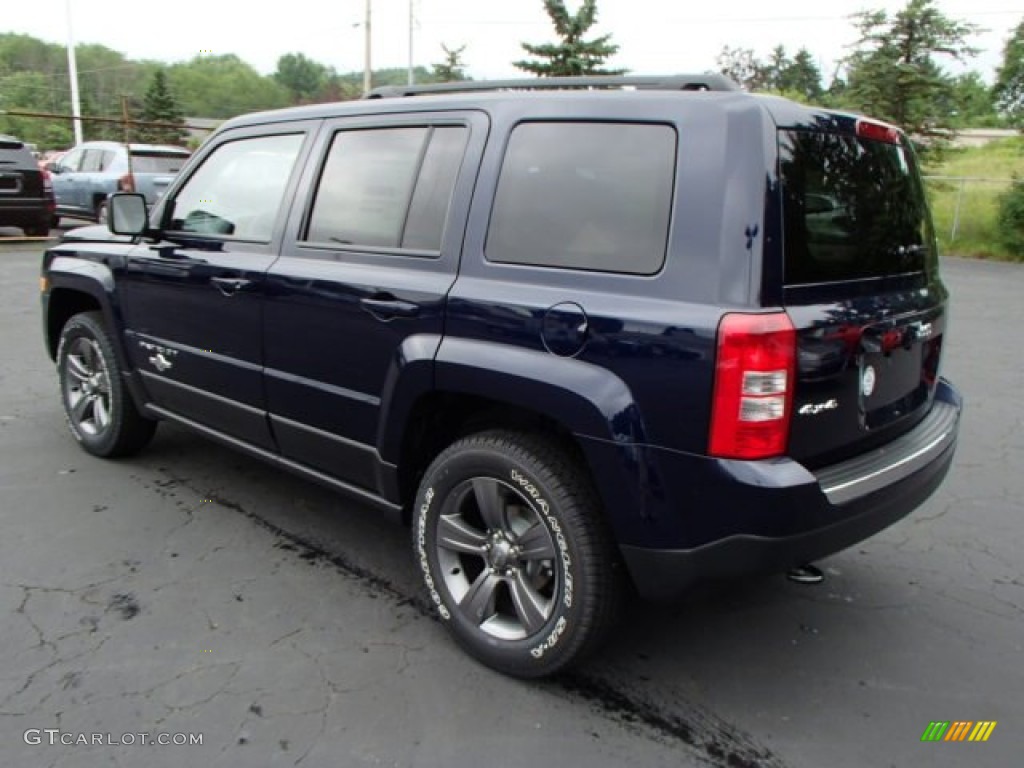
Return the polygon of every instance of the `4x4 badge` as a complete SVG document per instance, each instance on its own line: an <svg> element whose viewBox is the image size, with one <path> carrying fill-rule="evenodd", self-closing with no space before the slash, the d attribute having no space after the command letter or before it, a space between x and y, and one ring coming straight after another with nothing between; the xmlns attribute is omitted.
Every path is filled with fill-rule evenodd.
<svg viewBox="0 0 1024 768"><path fill-rule="evenodd" d="M839 405L837 400L833 398L822 403L813 403L803 405L798 411L799 415L816 415L822 412L837 409Z"/></svg>
<svg viewBox="0 0 1024 768"><path fill-rule="evenodd" d="M139 341L139 345L144 349L153 353L146 360L160 372L164 372L174 366L172 360L177 354L176 350L166 348L144 341Z"/></svg>
<svg viewBox="0 0 1024 768"><path fill-rule="evenodd" d="M148 358L148 361L161 372L165 371L174 365L162 355L164 354L158 352Z"/></svg>

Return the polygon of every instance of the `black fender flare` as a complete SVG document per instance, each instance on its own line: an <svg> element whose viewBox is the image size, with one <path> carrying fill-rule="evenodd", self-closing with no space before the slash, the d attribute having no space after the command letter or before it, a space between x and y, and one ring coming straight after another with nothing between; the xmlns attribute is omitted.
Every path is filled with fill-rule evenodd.
<svg viewBox="0 0 1024 768"><path fill-rule="evenodd" d="M590 462L594 444L612 446L618 459L591 473L613 528L620 534L646 514L636 494L629 491L649 485L649 464L640 456L647 441L643 417L626 382L606 369L578 359L556 356L544 351L497 343L432 335L409 336L399 348L382 392L377 448L381 459L393 468L400 460L403 440L416 404L424 396L437 392L473 396L535 412L562 426L578 440L582 452ZM623 506L621 499L632 498L633 504Z"/></svg>

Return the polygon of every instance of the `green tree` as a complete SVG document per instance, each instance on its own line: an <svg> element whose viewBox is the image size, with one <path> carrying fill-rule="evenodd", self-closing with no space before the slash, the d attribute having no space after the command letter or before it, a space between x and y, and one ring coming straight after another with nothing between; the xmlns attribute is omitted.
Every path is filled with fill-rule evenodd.
<svg viewBox="0 0 1024 768"><path fill-rule="evenodd" d="M539 44L520 43L524 50L534 58L513 62L514 67L541 77L594 75L621 75L627 70L603 68L604 62L618 51L619 46L610 42L611 35L607 34L588 40L583 37L596 23L597 15L596 0L584 0L576 15L569 13L563 0L544 0L544 7L555 29L559 42Z"/></svg>
<svg viewBox="0 0 1024 768"><path fill-rule="evenodd" d="M792 60L787 60L782 68L777 74L774 87L781 91L792 92L800 95L803 100L816 104L822 103L824 96L821 73L811 53L806 48L800 48Z"/></svg>
<svg viewBox="0 0 1024 768"><path fill-rule="evenodd" d="M732 79L742 87L750 91L767 89L772 88L770 72L772 67L758 59L753 50L724 46L716 58L716 64L720 73ZM780 54L785 57L784 49L780 46L773 51L773 56Z"/></svg>
<svg viewBox="0 0 1024 768"><path fill-rule="evenodd" d="M137 133L139 140L155 143L168 144L183 144L187 136L184 115L178 102L170 88L164 70L157 70L154 75L151 83L145 94L142 109L142 121L164 123L174 127L143 126Z"/></svg>
<svg viewBox="0 0 1024 768"><path fill-rule="evenodd" d="M70 103L67 86L55 87L55 81L42 72L17 71L0 74L0 110L70 114ZM13 135L25 141L37 144L42 149L68 147L72 142L72 124L70 120L59 120L3 115L0 119L0 133Z"/></svg>
<svg viewBox="0 0 1024 768"><path fill-rule="evenodd" d="M189 116L225 118L248 112L284 107L291 103L290 95L286 88L270 77L263 76L233 53L216 56L200 55L189 61L172 65L167 72L168 84L178 96L184 113Z"/></svg>
<svg viewBox="0 0 1024 768"><path fill-rule="evenodd" d="M950 103L948 108L951 118L951 122L957 129L976 127L998 127L1002 122L997 113L992 89L985 82L979 73L974 70L954 77Z"/></svg>
<svg viewBox="0 0 1024 768"><path fill-rule="evenodd" d="M855 15L856 26L860 36L855 52L847 59L848 97L859 109L873 116L893 122L927 145L935 145L952 135L952 120L947 110L954 86L953 81L938 64L937 57L942 56L962 61L976 53L966 41L978 29L972 24L948 18L935 7L934 0L910 0L904 8L891 16L885 11L866 11Z"/></svg>
<svg viewBox="0 0 1024 768"><path fill-rule="evenodd" d="M280 57L277 62L277 68L273 78L290 92L294 100L298 102L308 102L312 100L319 94L326 84L330 73L327 67L307 57L301 53L289 53Z"/></svg>
<svg viewBox="0 0 1024 768"><path fill-rule="evenodd" d="M998 223L999 238L1006 251L1014 260L1024 261L1024 180L1015 176L1010 189L1005 192L1000 198L999 204Z"/></svg>
<svg viewBox="0 0 1024 768"><path fill-rule="evenodd" d="M452 82L469 80L465 72L465 64L461 56L466 49L465 45L454 48L450 48L442 42L441 47L445 55L444 62L432 65L432 74L434 82Z"/></svg>
<svg viewBox="0 0 1024 768"><path fill-rule="evenodd" d="M1007 117L1011 124L1020 129L1024 129L1024 20L1016 28L1004 47L1002 63L997 73L997 77L993 92L998 109Z"/></svg>

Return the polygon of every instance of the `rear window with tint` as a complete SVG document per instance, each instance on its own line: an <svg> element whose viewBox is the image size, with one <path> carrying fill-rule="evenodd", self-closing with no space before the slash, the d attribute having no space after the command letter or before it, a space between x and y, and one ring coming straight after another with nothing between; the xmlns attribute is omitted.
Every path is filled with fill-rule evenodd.
<svg viewBox="0 0 1024 768"><path fill-rule="evenodd" d="M808 131L780 131L780 166L784 223L785 281L789 286L885 277L922 271L932 246L931 225L923 190L911 152L905 146L841 135Z"/></svg>
<svg viewBox="0 0 1024 768"><path fill-rule="evenodd" d="M545 122L520 124L512 131L501 171L485 248L487 259L494 262L642 275L659 272L665 260L676 159L676 132L667 125L632 123Z"/></svg>
<svg viewBox="0 0 1024 768"><path fill-rule="evenodd" d="M160 173L173 174L178 172L188 158L187 154L132 152L131 155L133 172L140 173Z"/></svg>

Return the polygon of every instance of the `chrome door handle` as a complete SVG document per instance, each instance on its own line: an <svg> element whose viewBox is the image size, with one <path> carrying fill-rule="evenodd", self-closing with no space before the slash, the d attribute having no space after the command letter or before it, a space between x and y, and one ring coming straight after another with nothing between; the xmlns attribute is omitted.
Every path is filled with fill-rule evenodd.
<svg viewBox="0 0 1024 768"><path fill-rule="evenodd" d="M213 277L209 280L224 296L231 296L250 285L252 281L242 278Z"/></svg>

